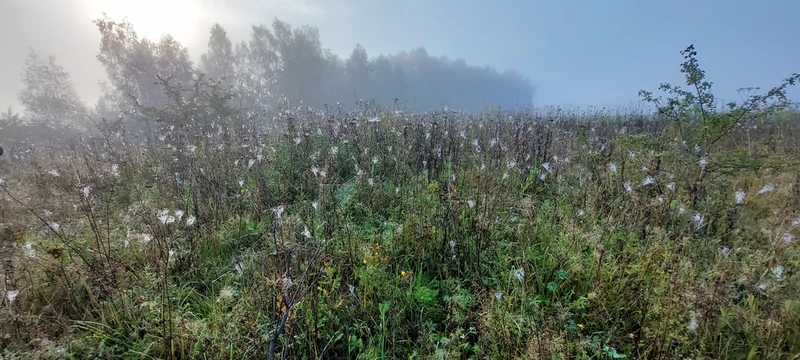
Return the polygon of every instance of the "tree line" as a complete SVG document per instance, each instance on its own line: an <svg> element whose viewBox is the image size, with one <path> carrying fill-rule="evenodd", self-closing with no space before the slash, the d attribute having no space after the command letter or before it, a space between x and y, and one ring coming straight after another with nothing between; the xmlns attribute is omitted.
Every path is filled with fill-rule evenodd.
<svg viewBox="0 0 800 360"><path fill-rule="evenodd" d="M112 119L123 114L129 115L142 108L164 108L185 97L203 84L231 94L227 99L230 105L253 116L267 118L276 109L285 105L310 107L317 109L346 108L373 105L421 110L444 107L470 111L479 110L488 106L519 107L531 105L534 90L529 80L515 71L500 72L489 67L469 65L465 60L431 56L423 47L394 54L371 57L359 43L345 59L322 47L318 29L311 26L294 27L276 18L270 26L254 25L249 39L234 43L220 24L211 27L206 51L195 64L186 48L169 34L156 41L138 36L133 25L126 20L118 21L106 17L94 21L101 35L98 58L108 78L101 84L103 94L93 108L87 107L80 99L67 72L52 55L44 58L31 51L23 71L23 88L17 95L25 111L24 117L9 110L0 116L0 129L15 125L58 127L65 125L78 126L100 118Z"/></svg>

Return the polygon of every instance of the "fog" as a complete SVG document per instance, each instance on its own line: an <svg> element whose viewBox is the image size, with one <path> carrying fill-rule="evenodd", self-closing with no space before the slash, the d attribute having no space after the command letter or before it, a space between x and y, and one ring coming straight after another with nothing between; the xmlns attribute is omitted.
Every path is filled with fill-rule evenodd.
<svg viewBox="0 0 800 360"><path fill-rule="evenodd" d="M680 50L693 43L699 46L700 58L721 100L739 100L738 87L767 88L794 72L798 38L792 36L791 11L773 3L755 8L739 5L719 9L683 1L663 5L628 1L605 5L583 0L573 4L510 2L500 6L450 0L432 3L416 0L394 3L353 0L334 2L318 0L151 0L129 1L103 0L0 0L0 84L0 110L12 109L3 116L25 122L67 114L95 119L129 110L133 105L162 106L168 101L159 77L185 89L199 79L216 82L234 94L237 108L263 115L284 106L360 108L373 106L421 110L447 107L475 112L493 104L512 109L532 105L621 106L637 100L638 90L653 89L663 82L680 83ZM790 99L797 100L797 89L789 89Z"/></svg>
<svg viewBox="0 0 800 360"><path fill-rule="evenodd" d="M61 116L115 111L133 104L160 106L167 104L163 84L155 84L161 78L178 87L188 87L199 78L216 82L236 95L241 106L254 111L267 111L281 104L302 105L319 109L334 106L344 108L376 106L423 110L445 107L467 110L480 110L487 106L519 107L532 104L534 89L531 80L512 69L499 69L471 63L470 59L454 58L428 52L423 39L414 47L389 53L374 52L353 38L351 48L330 49L322 40L324 34L312 23L328 16L312 3L279 1L258 3L245 1L234 1L223 7L219 2L182 0L160 2L146 1L121 5L99 0L45 1L10 1L0 3L0 32L16 35L2 39L5 55L0 60L0 106L31 119L59 109ZM50 110L40 107L57 93L59 105L49 104ZM260 20L244 25L254 11L262 14Z"/></svg>

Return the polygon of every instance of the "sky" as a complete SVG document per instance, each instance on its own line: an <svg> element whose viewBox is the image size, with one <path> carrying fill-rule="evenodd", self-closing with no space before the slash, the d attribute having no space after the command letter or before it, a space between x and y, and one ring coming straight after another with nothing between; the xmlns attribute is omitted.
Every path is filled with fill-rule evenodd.
<svg viewBox="0 0 800 360"><path fill-rule="evenodd" d="M499 70L514 69L528 77L536 89L533 101L536 106L554 105L568 107L620 107L636 102L638 90L656 90L662 82L681 83L679 51L694 43L700 62L719 97L727 101L739 100L738 87L770 88L800 69L800 24L795 20L800 11L799 0L682 0L660 1L622 0L481 1L475 0L411 0L395 1L361 0L0 0L0 108L17 107L16 94L21 86L21 72L29 50L53 55L71 74L77 90L87 103L94 104L100 92L98 84L105 75L96 58L99 47L99 32L91 22L106 13L115 20L127 16L140 34L154 38L168 32L188 47L195 61L204 52L211 24L219 22L235 42L248 39L251 24L270 24L276 17L295 26L312 25L319 28L322 46L346 58L358 42L365 46L370 57L424 46L431 55L465 59L470 64L487 65ZM789 93L793 101L800 101L800 89L794 88Z"/></svg>

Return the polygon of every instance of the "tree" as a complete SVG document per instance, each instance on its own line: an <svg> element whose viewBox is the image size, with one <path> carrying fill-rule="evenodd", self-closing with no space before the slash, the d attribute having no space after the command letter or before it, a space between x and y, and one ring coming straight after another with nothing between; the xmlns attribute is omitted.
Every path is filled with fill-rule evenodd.
<svg viewBox="0 0 800 360"><path fill-rule="evenodd" d="M321 89L322 95L322 103L325 105L334 106L353 94L347 94L344 84L347 82L347 76L344 69L344 62L335 54L327 50L323 50L324 63L322 75Z"/></svg>
<svg viewBox="0 0 800 360"><path fill-rule="evenodd" d="M119 105L123 110L138 106L165 106L167 102L163 86L159 82L159 78L168 79L170 83L184 87L192 86L194 69L186 48L169 35L165 36L157 43L138 37L132 24L126 20L117 23L108 17L94 21L101 34L101 45L98 59L105 68L111 89L120 93L124 103Z"/></svg>
<svg viewBox="0 0 800 360"><path fill-rule="evenodd" d="M55 129L65 127L79 127L85 125L88 119L88 110L82 102L71 80L68 72L62 67L56 63L55 55L50 55L45 59L40 58L37 53L31 51L26 61L22 76L23 88L18 94L18 99L25 110L25 121L30 124L41 125Z"/></svg>
<svg viewBox="0 0 800 360"><path fill-rule="evenodd" d="M346 67L346 71L350 86L350 91L355 91L356 95L362 97L372 95L372 89L370 75L371 72L370 65L367 53L364 47L359 42L356 46L347 60Z"/></svg>
<svg viewBox="0 0 800 360"><path fill-rule="evenodd" d="M234 79L234 51L231 41L228 37L226 30L220 24L214 24L211 29L207 52L201 56L199 64L199 70L203 73L207 75L213 80L218 81L226 88L232 86Z"/></svg>
<svg viewBox="0 0 800 360"><path fill-rule="evenodd" d="M293 102L302 102L313 105L320 105L320 91L325 62L317 28L306 26L293 30L290 25L276 19L273 25L276 43L274 45L278 52L280 64L277 81L277 85L280 92Z"/></svg>
<svg viewBox="0 0 800 360"><path fill-rule="evenodd" d="M166 80L170 83L183 88L188 88L193 84L195 70L187 49L170 35L166 35L160 39L155 48L155 54L157 74L157 78L161 78Z"/></svg>

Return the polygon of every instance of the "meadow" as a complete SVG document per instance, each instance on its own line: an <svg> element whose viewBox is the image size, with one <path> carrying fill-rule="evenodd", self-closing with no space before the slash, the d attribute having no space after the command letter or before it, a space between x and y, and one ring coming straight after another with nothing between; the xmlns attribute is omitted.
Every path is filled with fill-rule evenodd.
<svg viewBox="0 0 800 360"><path fill-rule="evenodd" d="M105 121L79 141L50 142L31 147L10 143L0 161L0 214L4 285L0 321L0 346L6 359L138 359L347 358L370 359L797 359L800 354L800 252L795 239L800 229L800 113L781 97L798 75L776 88L733 105L714 105L689 53L686 64L688 90L664 85L666 101L644 91L641 95L659 111L597 109L577 113L555 108L507 110L491 107L476 114L445 109L424 113L362 105L351 111L285 106L268 122L253 122L213 95L192 104L140 112L141 131L130 131L120 122Z"/></svg>

